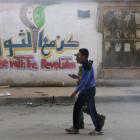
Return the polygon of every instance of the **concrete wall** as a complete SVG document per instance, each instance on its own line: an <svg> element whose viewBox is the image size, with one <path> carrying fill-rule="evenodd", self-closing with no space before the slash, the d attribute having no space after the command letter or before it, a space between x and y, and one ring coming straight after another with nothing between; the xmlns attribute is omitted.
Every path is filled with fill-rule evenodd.
<svg viewBox="0 0 140 140"><path fill-rule="evenodd" d="M4 2L0 4L0 71L0 85L6 84L15 85L60 85L73 84L76 82L67 76L68 73L76 73L78 69L78 66L73 55L77 52L79 48L85 47L89 49L90 53L90 59L94 60L95 76L97 76L99 66L100 66L102 58L102 34L97 32L97 12L98 4L94 2L90 2L64 3L66 2L49 5L45 4L44 5L32 3L33 4L22 3L4 3ZM91 11L89 16L82 18L78 16L78 10L83 11L85 15L87 10ZM43 36L40 36L42 32Z"/></svg>

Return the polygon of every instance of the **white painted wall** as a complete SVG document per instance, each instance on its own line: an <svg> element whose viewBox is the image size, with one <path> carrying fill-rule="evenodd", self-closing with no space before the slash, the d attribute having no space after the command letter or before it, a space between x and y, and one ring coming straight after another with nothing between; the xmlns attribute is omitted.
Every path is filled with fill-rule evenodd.
<svg viewBox="0 0 140 140"><path fill-rule="evenodd" d="M80 48L88 48L90 53L90 59L94 60L95 76L97 76L97 69L101 62L102 58L102 35L97 32L97 7L98 7L97 3L92 2L84 3L64 3L53 5L45 6L45 17L46 15L45 25L41 28L45 29L46 33L50 40L54 40L58 34L62 37L60 39L67 38L73 33L73 40L79 41L80 45ZM78 69L78 65L76 69L54 70L41 70L39 65L39 69L35 71L33 70L23 70L9 69L11 68L5 69L0 69L0 85L5 84L38 84L40 85L52 83L52 84L61 83L66 84L71 83L75 83L75 81L71 79L66 75L69 73L76 73ZM0 60L5 59L11 59L6 55L8 55L8 51L4 49L3 42L8 39L12 37L13 43L21 42L18 34L20 29L26 30L30 29L24 25L21 20L19 16L20 10L24 3L0 3L0 37L2 41L3 56L0 59ZM52 56L46 60L55 60L59 58L57 57L68 56L73 57L73 61L75 61L73 54L79 50L74 50L68 49L70 50L65 50L62 54L58 54L54 49L52 52ZM39 50L35 55L32 50L26 51L17 51L15 55L22 55L31 54L35 56L35 60L39 64L42 57ZM82 19L78 18L77 10L90 10L91 15L90 18Z"/></svg>

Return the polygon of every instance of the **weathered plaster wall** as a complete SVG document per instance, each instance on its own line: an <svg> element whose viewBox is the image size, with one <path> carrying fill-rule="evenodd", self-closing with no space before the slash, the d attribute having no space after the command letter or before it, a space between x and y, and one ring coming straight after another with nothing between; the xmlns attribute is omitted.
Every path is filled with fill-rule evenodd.
<svg viewBox="0 0 140 140"><path fill-rule="evenodd" d="M32 4L3 2L0 5L0 71L0 85L4 84L21 85L53 85L60 84L62 85L75 83L75 81L71 79L66 75L69 73L76 73L78 69L78 65L76 65L75 57L73 56L79 49L84 47L89 49L90 53L90 59L94 60L95 76L97 76L97 70L100 65L102 58L102 34L97 32L97 12L98 4L93 2L68 3L61 3L49 5L45 4L41 5L33 3ZM84 11L83 15L86 18L80 18L78 15L78 10ZM85 12L89 10L89 13Z"/></svg>

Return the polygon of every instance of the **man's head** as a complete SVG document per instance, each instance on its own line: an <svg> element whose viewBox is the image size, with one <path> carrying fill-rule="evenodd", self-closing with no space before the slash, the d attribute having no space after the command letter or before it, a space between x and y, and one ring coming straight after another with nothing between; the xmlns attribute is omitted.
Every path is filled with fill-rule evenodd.
<svg viewBox="0 0 140 140"><path fill-rule="evenodd" d="M89 53L88 49L85 48L81 48L78 53L77 55L76 53L76 57L77 63L83 64L82 63L87 60L88 60Z"/></svg>
<svg viewBox="0 0 140 140"><path fill-rule="evenodd" d="M79 57L78 54L79 56L78 52L76 55L75 53L77 63L80 63Z"/></svg>

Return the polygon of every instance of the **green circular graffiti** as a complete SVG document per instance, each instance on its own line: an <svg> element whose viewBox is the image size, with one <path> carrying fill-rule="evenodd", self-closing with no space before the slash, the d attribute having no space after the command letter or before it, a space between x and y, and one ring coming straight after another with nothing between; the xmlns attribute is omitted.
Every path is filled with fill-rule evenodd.
<svg viewBox="0 0 140 140"><path fill-rule="evenodd" d="M39 6L35 8L33 12L33 18L35 23L38 28L40 28L44 25L45 21L45 17L44 8L45 7Z"/></svg>

